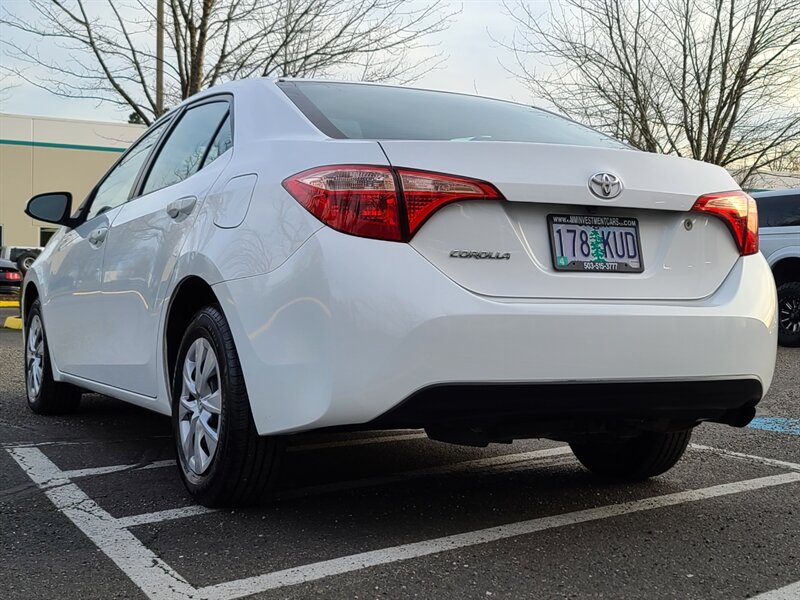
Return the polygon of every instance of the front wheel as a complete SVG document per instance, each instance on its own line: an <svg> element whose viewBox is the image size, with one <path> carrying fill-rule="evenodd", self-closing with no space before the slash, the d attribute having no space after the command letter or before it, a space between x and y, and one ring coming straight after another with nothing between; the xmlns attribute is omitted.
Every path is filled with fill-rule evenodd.
<svg viewBox="0 0 800 600"><path fill-rule="evenodd" d="M779 324L778 341L780 345L788 347L795 347L800 346L800 282L788 282L779 286L777 291L778 295L778 320Z"/></svg>
<svg viewBox="0 0 800 600"><path fill-rule="evenodd" d="M74 412L79 406L81 398L81 389L70 384L54 381L42 315L40 301L36 299L26 315L25 334L24 368L25 372L26 394L29 408L37 414L50 415Z"/></svg>
<svg viewBox="0 0 800 600"><path fill-rule="evenodd" d="M631 481L642 480L662 474L672 468L682 457L691 437L691 430L661 433L653 432L643 432L633 438L621 438L607 435L595 436L570 443L571 449L581 464L594 474L605 478L627 480Z"/></svg>
<svg viewBox="0 0 800 600"><path fill-rule="evenodd" d="M173 382L173 429L176 442L180 475L189 493L201 504L211 507L249 505L264 497L276 471L280 447L277 439L258 436L253 419L243 374L229 326L218 307L208 306L197 312L186 331L179 350Z"/></svg>

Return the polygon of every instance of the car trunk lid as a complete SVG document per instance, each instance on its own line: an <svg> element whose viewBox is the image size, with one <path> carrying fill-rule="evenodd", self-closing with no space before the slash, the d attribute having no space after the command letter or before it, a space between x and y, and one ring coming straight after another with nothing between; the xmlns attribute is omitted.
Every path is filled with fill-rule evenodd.
<svg viewBox="0 0 800 600"><path fill-rule="evenodd" d="M688 300L708 297L720 286L739 258L739 251L725 223L715 216L689 212L700 195L739 188L724 169L695 161L631 150L526 143L479 141L384 141L380 142L392 166L451 174L488 181L499 189L506 201L460 201L443 207L431 216L409 243L451 280L478 294L508 298L627 300ZM637 221L642 272L591 272L558 270L549 218L555 217L611 217L623 222ZM599 197L590 191L589 180L598 173L608 173L620 179L622 190L616 197Z"/></svg>

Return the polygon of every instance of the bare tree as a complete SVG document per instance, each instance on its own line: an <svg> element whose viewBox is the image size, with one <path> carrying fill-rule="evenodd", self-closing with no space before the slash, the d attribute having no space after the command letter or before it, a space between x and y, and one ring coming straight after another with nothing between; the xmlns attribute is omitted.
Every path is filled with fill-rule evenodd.
<svg viewBox="0 0 800 600"><path fill-rule="evenodd" d="M11 74L9 73L0 66L0 104L6 100L11 96L11 91L18 85L16 84L6 83Z"/></svg>
<svg viewBox="0 0 800 600"><path fill-rule="evenodd" d="M527 2L506 3L506 9L516 23L516 35L506 46L513 51L520 71L532 93L566 114L624 140L641 149L682 155L728 167L743 183L757 171L800 153L800 0L563 0L550 4L548 13L538 16Z"/></svg>
<svg viewBox="0 0 800 600"><path fill-rule="evenodd" d="M445 11L441 0L411 7L403 0L165 0L165 105L170 106L205 88L227 80L258 76L321 76L343 71L370 81L411 81L437 66L442 59L429 42L431 35L446 29L454 13ZM11 35L4 35L2 45L15 73L32 84L61 96L98 99L133 111L129 119L149 124L158 112L154 89L156 58L153 47L156 23L156 0L107 0L103 2L83 0L28 0L25 14L14 12L15 5L9 2L0 13L0 23ZM47 73L43 76L30 76L28 69ZM415 62L411 55L425 55Z"/></svg>

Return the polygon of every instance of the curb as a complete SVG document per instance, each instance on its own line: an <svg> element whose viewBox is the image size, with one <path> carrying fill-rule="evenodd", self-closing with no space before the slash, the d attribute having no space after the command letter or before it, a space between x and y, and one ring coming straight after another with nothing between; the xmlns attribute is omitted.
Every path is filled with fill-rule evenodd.
<svg viewBox="0 0 800 600"><path fill-rule="evenodd" d="M22 328L22 319L19 317L7 317L4 322L3 326L8 329L21 330Z"/></svg>
<svg viewBox="0 0 800 600"><path fill-rule="evenodd" d="M19 308L19 302L17 301L10 301L0 300L0 308Z"/></svg>

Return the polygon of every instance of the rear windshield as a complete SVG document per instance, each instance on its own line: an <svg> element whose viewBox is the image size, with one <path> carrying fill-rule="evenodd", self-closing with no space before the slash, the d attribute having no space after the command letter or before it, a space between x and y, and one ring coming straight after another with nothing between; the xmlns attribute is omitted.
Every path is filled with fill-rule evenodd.
<svg viewBox="0 0 800 600"><path fill-rule="evenodd" d="M495 141L528 142L615 148L630 148L625 144L589 128L546 111L510 102L460 94L395 87L358 84L300 81L282 81L277 84L317 128L330 137L350 139Z"/></svg>

